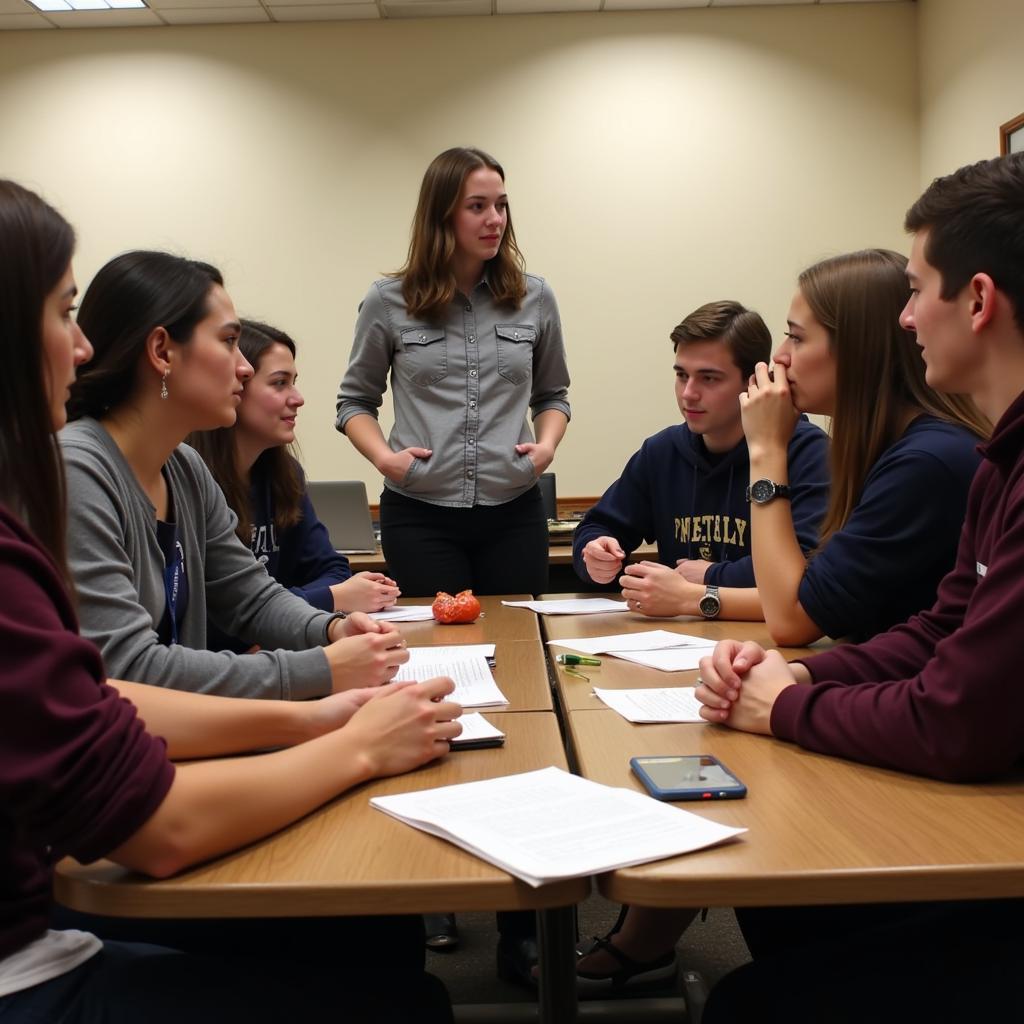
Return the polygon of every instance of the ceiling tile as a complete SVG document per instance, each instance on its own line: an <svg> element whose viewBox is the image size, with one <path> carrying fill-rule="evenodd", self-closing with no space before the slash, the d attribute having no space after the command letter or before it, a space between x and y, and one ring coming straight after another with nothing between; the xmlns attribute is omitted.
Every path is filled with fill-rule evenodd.
<svg viewBox="0 0 1024 1024"><path fill-rule="evenodd" d="M286 6L268 3L268 9L276 21L284 22L303 21L356 20L379 19L380 13L375 3L358 3Z"/></svg>
<svg viewBox="0 0 1024 1024"><path fill-rule="evenodd" d="M486 16L491 14L491 0L395 0L391 2L382 0L382 6L389 19L402 19L436 17L477 16Z"/></svg>
<svg viewBox="0 0 1024 1024"><path fill-rule="evenodd" d="M750 6L771 5L794 4L813 4L818 2L818 0L711 0L711 6L719 7L734 6Z"/></svg>
<svg viewBox="0 0 1024 1024"><path fill-rule="evenodd" d="M709 0L605 0L603 10L642 10L705 7L709 6Z"/></svg>
<svg viewBox="0 0 1024 1024"><path fill-rule="evenodd" d="M65 12L48 12L47 17L60 28L94 28L155 26L163 24L156 13L147 9Z"/></svg>
<svg viewBox="0 0 1024 1024"><path fill-rule="evenodd" d="M261 6L254 7L178 8L161 10L160 15L169 25L180 25L236 24L243 23L268 23L272 20L266 10Z"/></svg>
<svg viewBox="0 0 1024 1024"><path fill-rule="evenodd" d="M214 9L221 9L243 7L260 7L260 0L144 0L151 9L159 11L182 8L199 9L209 8Z"/></svg>
<svg viewBox="0 0 1024 1024"><path fill-rule="evenodd" d="M0 13L0 31L7 30L21 30L54 28L55 27L39 14L27 13Z"/></svg>
<svg viewBox="0 0 1024 1024"><path fill-rule="evenodd" d="M556 12L576 12L595 11L599 10L601 0L496 0L496 14L522 14Z"/></svg>

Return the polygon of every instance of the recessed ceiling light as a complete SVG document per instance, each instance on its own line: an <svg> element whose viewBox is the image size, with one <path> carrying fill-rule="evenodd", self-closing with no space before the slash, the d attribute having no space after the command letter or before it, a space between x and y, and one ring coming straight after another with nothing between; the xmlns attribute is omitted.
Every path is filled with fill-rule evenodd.
<svg viewBox="0 0 1024 1024"><path fill-rule="evenodd" d="M118 9L146 8L145 0L27 0L40 11L51 12L87 11Z"/></svg>

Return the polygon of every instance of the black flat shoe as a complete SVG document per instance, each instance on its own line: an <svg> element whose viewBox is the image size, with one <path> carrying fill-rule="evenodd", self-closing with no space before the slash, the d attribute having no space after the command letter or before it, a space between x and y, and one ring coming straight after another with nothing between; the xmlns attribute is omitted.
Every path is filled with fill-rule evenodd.
<svg viewBox="0 0 1024 1024"><path fill-rule="evenodd" d="M583 972L577 966L577 992L580 999L611 998L644 995L667 994L677 990L678 961L675 948L652 960L643 962L635 960L613 945L610 940L614 930L603 937L594 937L588 945L577 949L577 957L581 958L599 949L607 952L619 964L615 970L601 974Z"/></svg>
<svg viewBox="0 0 1024 1024"><path fill-rule="evenodd" d="M512 939L499 938L496 955L497 971L499 979L533 990L538 986L532 969L537 965L539 957L538 947L536 938L531 936Z"/></svg>
<svg viewBox="0 0 1024 1024"><path fill-rule="evenodd" d="M425 945L429 950L448 952L457 948L459 944L459 937L455 914L438 913L423 915L426 934Z"/></svg>

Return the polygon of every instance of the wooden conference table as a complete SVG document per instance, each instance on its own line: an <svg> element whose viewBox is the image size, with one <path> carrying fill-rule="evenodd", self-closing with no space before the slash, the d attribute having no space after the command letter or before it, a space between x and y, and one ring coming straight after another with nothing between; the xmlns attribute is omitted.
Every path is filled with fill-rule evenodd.
<svg viewBox="0 0 1024 1024"><path fill-rule="evenodd" d="M983 785L951 785L819 756L782 742L704 724L632 725L592 697L591 686L687 686L697 673L662 673L606 657L581 680L552 665L557 699L579 773L603 783L639 789L628 768L629 757L640 754L709 753L720 757L749 787L745 800L703 803L692 808L713 819L750 829L746 835L720 847L599 876L599 889L611 900L654 906L774 905L1024 896L1024 778ZM486 598L483 618L470 626L401 625L411 644L496 643L496 679L510 701L509 711L487 713L509 737L503 749L458 752L417 772L360 786L275 836L168 880L151 881L104 862L87 868L61 863L54 886L58 900L80 911L139 917L318 915L496 909L537 909L542 957L540 1019L571 1024L576 1013L571 906L588 895L587 881L574 880L533 889L468 853L369 808L368 797L462 782L567 763L546 683L537 619L530 611L503 608L497 598ZM546 617L539 621L545 640L662 628L720 639L728 635L767 641L764 624L647 619L633 613Z"/></svg>
<svg viewBox="0 0 1024 1024"><path fill-rule="evenodd" d="M788 743L705 724L633 725L589 695L591 686L642 687L691 685L697 672L665 673L604 657L600 668L585 668L589 684L558 669L556 685L579 773L606 784L643 790L629 769L630 756L697 753L718 756L748 787L748 797L738 801L714 801L688 807L716 821L750 829L746 835L722 846L646 865L614 871L599 877L599 888L610 900L654 906L750 906L1024 897L1024 775L980 786L944 783L810 753ZM547 639L605 635L660 628L718 639L728 636L767 641L764 624L649 619L629 614L543 618ZM790 658L811 654L814 650L782 650Z"/></svg>

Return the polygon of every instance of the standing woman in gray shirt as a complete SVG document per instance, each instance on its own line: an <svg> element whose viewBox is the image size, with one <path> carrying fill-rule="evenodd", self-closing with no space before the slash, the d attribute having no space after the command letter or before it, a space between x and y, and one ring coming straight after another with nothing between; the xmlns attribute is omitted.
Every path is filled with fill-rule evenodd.
<svg viewBox="0 0 1024 1024"><path fill-rule="evenodd" d="M536 479L549 467L569 420L568 377L557 302L544 279L526 273L512 227L502 167L490 155L473 148L453 148L435 157L423 177L406 265L394 275L374 283L361 306L349 366L339 389L336 426L385 477L381 503L381 540L389 569L407 596L471 588L480 593L539 593L547 587L548 553L546 519ZM395 424L386 440L377 419L390 374ZM530 410L534 432L525 419Z"/></svg>

